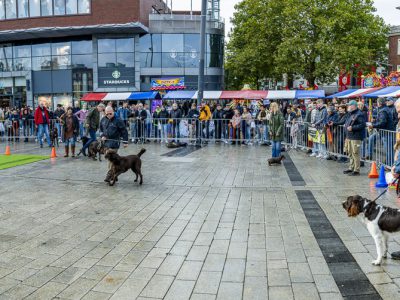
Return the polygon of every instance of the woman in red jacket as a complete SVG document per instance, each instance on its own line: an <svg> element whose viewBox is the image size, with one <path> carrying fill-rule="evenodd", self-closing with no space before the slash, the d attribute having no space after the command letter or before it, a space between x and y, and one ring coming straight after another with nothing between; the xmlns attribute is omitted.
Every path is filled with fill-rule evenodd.
<svg viewBox="0 0 400 300"><path fill-rule="evenodd" d="M48 143L49 147L53 147L52 146L49 134L49 129L50 119L48 111L43 102L42 101L37 109L36 109L34 117L35 125L37 129L38 135L38 140L42 149L43 145L43 134L45 134L47 143Z"/></svg>

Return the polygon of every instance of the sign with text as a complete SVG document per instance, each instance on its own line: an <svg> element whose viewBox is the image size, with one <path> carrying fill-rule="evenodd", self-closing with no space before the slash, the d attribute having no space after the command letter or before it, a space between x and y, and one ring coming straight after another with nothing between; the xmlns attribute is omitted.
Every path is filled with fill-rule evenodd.
<svg viewBox="0 0 400 300"><path fill-rule="evenodd" d="M151 82L152 90L172 90L185 89L185 86L184 77L173 77L175 78L169 77L171 78L153 78Z"/></svg>
<svg viewBox="0 0 400 300"><path fill-rule="evenodd" d="M108 68L104 67L102 68L98 68L98 86L103 88L110 87L130 87L135 86L135 68Z"/></svg>

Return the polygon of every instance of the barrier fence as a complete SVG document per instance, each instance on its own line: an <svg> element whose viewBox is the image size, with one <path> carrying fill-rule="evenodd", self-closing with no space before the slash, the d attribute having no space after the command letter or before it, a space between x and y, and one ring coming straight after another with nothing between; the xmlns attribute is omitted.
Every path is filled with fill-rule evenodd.
<svg viewBox="0 0 400 300"><path fill-rule="evenodd" d="M205 121L191 118L169 119L154 119L148 120L130 119L125 122L129 135L130 141L137 143L154 142L169 143L173 142L180 143L217 143L253 145L258 144L270 145L269 126L265 121L250 119L216 119ZM346 132L344 126L326 126L322 128L315 128L311 124L303 122L284 122L284 143L288 148L303 149L311 149L316 156L327 158L342 159L347 157L346 144ZM396 142L396 131L391 131L374 129L370 130L366 128L363 141L361 141L360 154L366 160L389 166L393 165L395 153L394 146ZM0 140L4 142L38 141L38 131L33 120L28 120L8 121L0 121ZM50 120L49 132L57 128L59 141L63 141L63 124L57 120ZM88 135L84 123L80 123L78 138Z"/></svg>

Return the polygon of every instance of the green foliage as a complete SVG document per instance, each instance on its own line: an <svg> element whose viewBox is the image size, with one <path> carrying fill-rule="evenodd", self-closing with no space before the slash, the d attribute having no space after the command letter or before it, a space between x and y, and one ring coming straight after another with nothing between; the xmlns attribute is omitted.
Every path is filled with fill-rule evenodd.
<svg viewBox="0 0 400 300"><path fill-rule="evenodd" d="M375 10L372 0L244 0L236 6L236 11L233 18L233 30L230 35L230 40L227 46L227 60L226 65L229 88L238 88L245 83L257 84L258 80L264 78L272 78L280 80L283 73L298 75L303 75L312 86L317 80L320 84L332 82L342 69L353 71L361 70L366 72L379 61L383 61L386 54L387 35L389 29L381 18L373 14Z"/></svg>

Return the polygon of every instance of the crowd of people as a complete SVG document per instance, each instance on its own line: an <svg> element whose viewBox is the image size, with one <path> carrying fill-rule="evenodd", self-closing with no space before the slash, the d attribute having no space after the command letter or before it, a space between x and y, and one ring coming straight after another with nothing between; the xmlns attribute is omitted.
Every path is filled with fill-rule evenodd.
<svg viewBox="0 0 400 300"><path fill-rule="evenodd" d="M316 100L290 103L286 101L269 103L265 105L245 105L241 102L231 102L224 105L215 101L211 102L202 102L200 106L190 102L167 102L157 106L152 111L147 103L130 104L126 102L116 106L114 102L88 110L85 105L80 109L58 105L54 111L48 110L43 102L34 110L28 106L18 109L0 109L0 136L18 142L22 136L26 142L32 137L43 147L43 135L49 146L53 146L49 133L56 127L59 141L71 146L72 155L75 155L75 143L85 136L89 136L91 141L96 140L101 120L105 115L106 106L112 108L116 119L121 120L130 134L130 141L134 143L158 142L163 143L179 142L183 140L195 143L201 140L207 142L211 140L232 144L252 145L256 143L273 147L273 156L278 157L282 148L281 142L285 142L293 149L309 149L310 156L325 159L334 159L340 162L345 162L350 158L351 167L346 172L352 175L358 175L362 158L368 160L373 158L378 141L382 141L384 158L382 162L392 166L394 159L395 134L398 118L393 99L378 99L374 108L370 111L362 99L354 100L339 100L334 98L330 101L320 99ZM88 145L84 145L82 150L85 155Z"/></svg>

